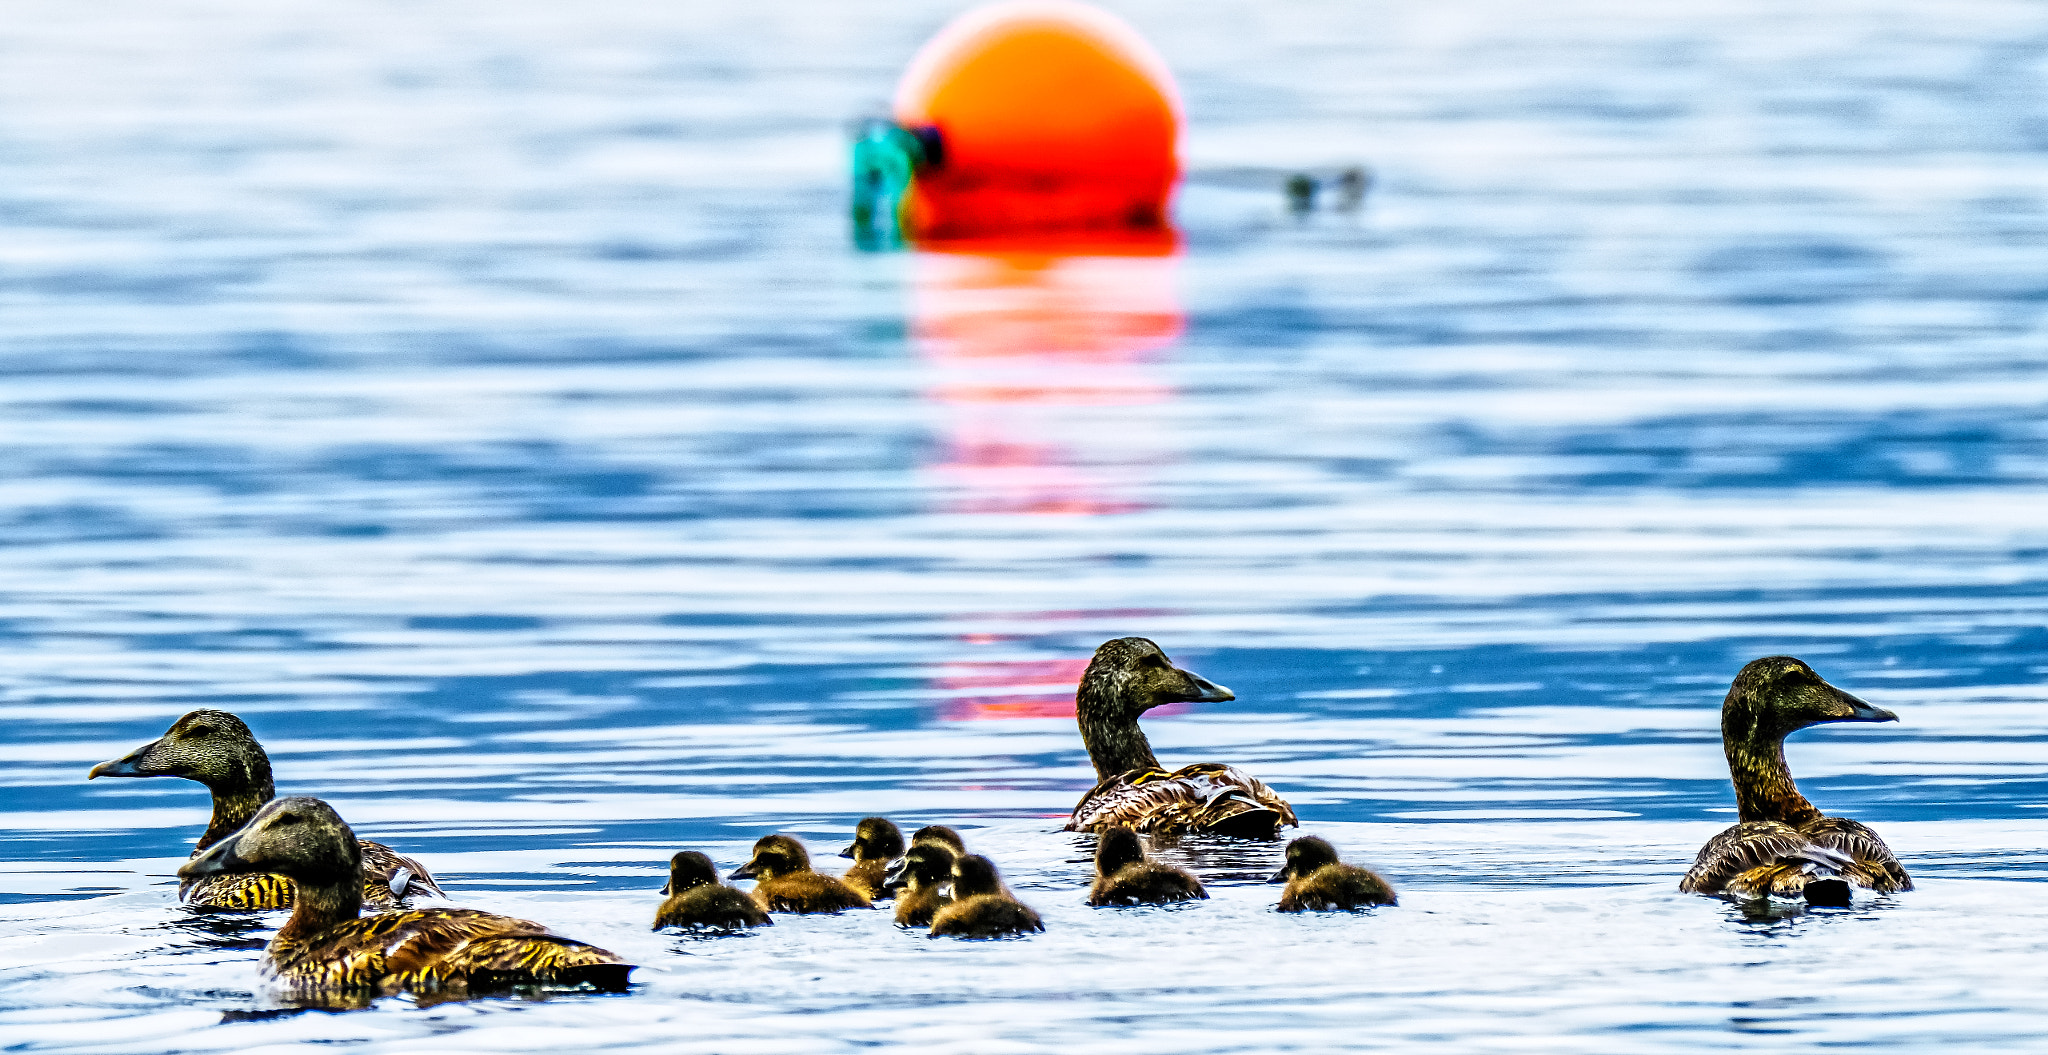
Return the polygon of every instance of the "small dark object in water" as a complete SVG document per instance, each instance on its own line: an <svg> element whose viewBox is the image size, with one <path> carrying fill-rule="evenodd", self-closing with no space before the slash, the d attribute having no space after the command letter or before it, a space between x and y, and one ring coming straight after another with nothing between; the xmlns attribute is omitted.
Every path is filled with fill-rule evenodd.
<svg viewBox="0 0 2048 1055"><path fill-rule="evenodd" d="M773 921L757 902L745 892L720 883L713 863L707 855L696 851L683 851L672 856L670 879L662 889L666 899L657 910L653 926L657 930L669 927L709 930L735 931L771 925Z"/></svg>
<svg viewBox="0 0 2048 1055"><path fill-rule="evenodd" d="M1383 878L1368 869L1343 863L1333 845L1320 837L1307 836L1294 839L1287 848L1285 865L1268 882L1288 884L1277 907L1282 912L1343 910L1350 911L1398 903L1395 894Z"/></svg>
<svg viewBox="0 0 2048 1055"><path fill-rule="evenodd" d="M1318 181L1311 175L1304 173L1295 173L1286 179L1284 191L1290 213L1299 216L1314 210L1319 187Z"/></svg>

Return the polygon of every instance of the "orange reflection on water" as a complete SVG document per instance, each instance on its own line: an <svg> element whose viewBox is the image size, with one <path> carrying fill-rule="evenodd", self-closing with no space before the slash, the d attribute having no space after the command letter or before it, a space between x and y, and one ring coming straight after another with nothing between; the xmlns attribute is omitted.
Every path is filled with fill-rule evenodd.
<svg viewBox="0 0 2048 1055"><path fill-rule="evenodd" d="M1139 492L1147 467L1170 461L1177 454L1162 425L1163 415L1132 411L1167 404L1177 393L1156 371L1157 359L1183 332L1184 318L1174 286L1177 251L1169 238L1134 246L1087 246L1085 251L1015 243L927 248L916 256L913 332L921 356L934 373L926 395L943 413L941 455L928 466L940 508L947 512L1095 515L1131 512L1147 507Z"/></svg>

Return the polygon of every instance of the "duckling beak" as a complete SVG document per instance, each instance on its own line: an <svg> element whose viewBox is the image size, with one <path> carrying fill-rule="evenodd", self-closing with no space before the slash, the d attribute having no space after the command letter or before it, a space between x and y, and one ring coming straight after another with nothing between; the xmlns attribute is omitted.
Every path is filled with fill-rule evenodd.
<svg viewBox="0 0 2048 1055"><path fill-rule="evenodd" d="M883 884L885 889L900 889L907 885L907 858L898 858L885 872Z"/></svg>
<svg viewBox="0 0 2048 1055"><path fill-rule="evenodd" d="M731 872L727 878L731 880L756 878L755 868L756 862L751 860L750 861Z"/></svg>
<svg viewBox="0 0 2048 1055"><path fill-rule="evenodd" d="M87 780L104 776L111 777L145 777L154 775L143 771L139 767L140 760L160 741L151 741L119 759L106 761L98 764L89 771Z"/></svg>
<svg viewBox="0 0 2048 1055"><path fill-rule="evenodd" d="M850 844L838 853L838 857L853 859L857 857L856 851L858 844Z"/></svg>
<svg viewBox="0 0 2048 1055"><path fill-rule="evenodd" d="M672 890L673 880L665 882L660 892L664 897L672 895Z"/></svg>
<svg viewBox="0 0 2048 1055"><path fill-rule="evenodd" d="M1284 884L1290 881L1289 869L1283 868L1271 876L1266 882L1269 884Z"/></svg>
<svg viewBox="0 0 2048 1055"><path fill-rule="evenodd" d="M1897 716L1893 712L1875 707L1855 696L1828 684L1839 703L1847 705L1851 712L1846 716L1830 719L1834 721L1865 722L1877 722L1898 721Z"/></svg>

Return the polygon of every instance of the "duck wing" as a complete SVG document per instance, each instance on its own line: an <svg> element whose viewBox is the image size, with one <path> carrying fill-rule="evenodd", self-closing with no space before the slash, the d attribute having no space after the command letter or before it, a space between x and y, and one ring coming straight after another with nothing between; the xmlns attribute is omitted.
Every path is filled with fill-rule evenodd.
<svg viewBox="0 0 2048 1055"><path fill-rule="evenodd" d="M1851 884L1883 893L1914 889L1911 879L1881 838L1867 826L1846 818L1824 817L1799 829L1814 845L1830 852L1832 872Z"/></svg>
<svg viewBox="0 0 2048 1055"><path fill-rule="evenodd" d="M1706 843L1679 885L1680 891L1707 894L1729 893L1749 896L1772 893L1771 881L1778 871L1805 861L1800 855L1811 846L1808 836L1789 825L1774 821L1750 821L1731 826Z"/></svg>
<svg viewBox="0 0 2048 1055"><path fill-rule="evenodd" d="M430 991L475 980L495 983L573 981L574 969L600 965L627 966L610 952L550 933L545 927L530 921L469 909L429 909L382 913L342 922L299 944L273 950L266 971L301 987L336 988L404 988Z"/></svg>
<svg viewBox="0 0 2048 1055"><path fill-rule="evenodd" d="M392 904L414 894L447 897L434 878L416 859L400 854L383 844L367 840L360 840L365 884L366 903L382 905Z"/></svg>
<svg viewBox="0 0 2048 1055"><path fill-rule="evenodd" d="M1097 831L1114 826L1126 826L1141 833L1156 834L1195 831L1271 838L1281 826L1299 825L1291 806L1260 781L1231 765L1201 762L1170 772L1155 768L1130 771L1100 782L1079 801L1065 829L1071 831Z"/></svg>

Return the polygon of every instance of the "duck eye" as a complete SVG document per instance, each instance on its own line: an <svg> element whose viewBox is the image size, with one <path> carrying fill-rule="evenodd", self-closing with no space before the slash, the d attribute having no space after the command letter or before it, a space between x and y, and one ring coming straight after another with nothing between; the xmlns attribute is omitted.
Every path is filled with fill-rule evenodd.
<svg viewBox="0 0 2048 1055"><path fill-rule="evenodd" d="M201 725L188 726L183 735L187 737L197 737L210 735L212 732L211 726Z"/></svg>
<svg viewBox="0 0 2048 1055"><path fill-rule="evenodd" d="M301 818L297 814L291 813L281 813L277 817L274 823L278 826L292 825L300 822Z"/></svg>

